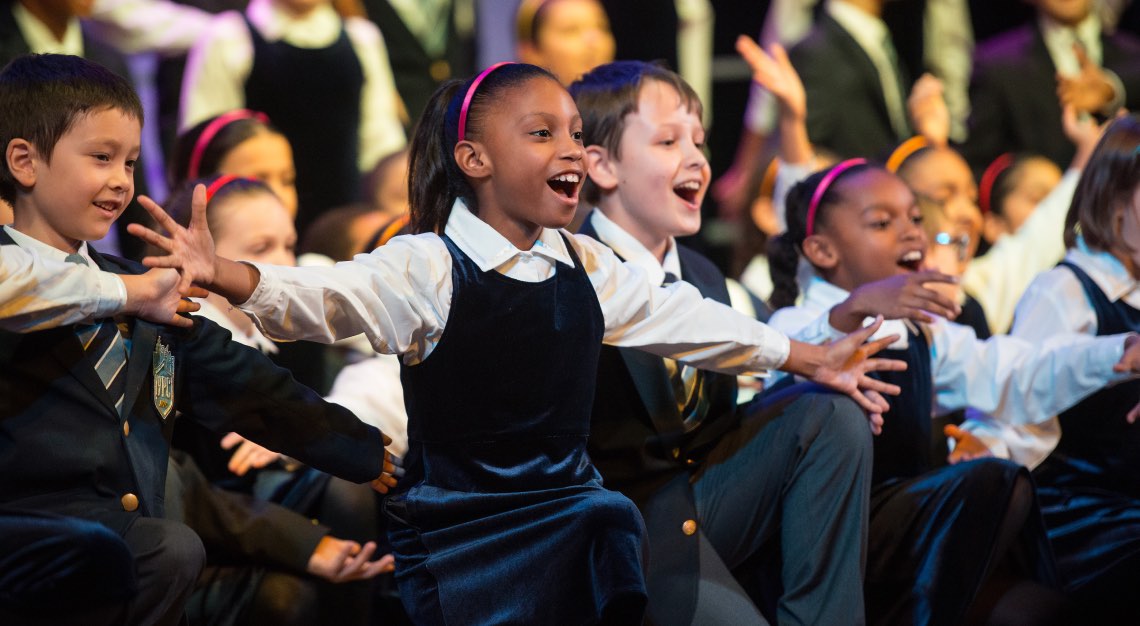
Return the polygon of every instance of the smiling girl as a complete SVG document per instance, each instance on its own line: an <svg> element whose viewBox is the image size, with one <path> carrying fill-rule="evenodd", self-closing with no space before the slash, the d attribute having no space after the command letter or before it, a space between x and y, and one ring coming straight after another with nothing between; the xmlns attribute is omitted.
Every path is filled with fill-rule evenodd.
<svg viewBox="0 0 1140 626"><path fill-rule="evenodd" d="M152 203L145 204L173 235L172 240L138 226L132 231L172 253L148 262L179 267L247 311L271 335L327 342L364 332L378 351L402 355L409 444L398 494L387 502L401 598L416 623L641 623L646 590L641 569L644 530L640 515L629 499L605 489L585 450L601 342L631 347L729 373L785 369L847 393L871 411L885 410L885 403L868 400L860 389L897 393L897 388L869 378L868 372L902 367L899 363L869 358L887 342L861 345L876 325L823 348L799 343L702 296L683 281L664 288L650 284L644 271L622 264L608 248L589 238L564 232L577 206L585 169L580 117L571 97L549 72L526 64L500 64L465 82L449 82L434 94L416 132L410 152L411 208L416 235L397 237L371 253L330 268L289 268L237 263L215 256L213 240L201 217L183 230Z"/></svg>

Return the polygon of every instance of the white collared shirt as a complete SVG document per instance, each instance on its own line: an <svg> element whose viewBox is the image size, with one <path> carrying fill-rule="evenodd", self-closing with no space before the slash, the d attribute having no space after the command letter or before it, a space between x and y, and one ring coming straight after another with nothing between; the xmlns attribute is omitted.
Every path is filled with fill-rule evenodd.
<svg viewBox="0 0 1140 626"><path fill-rule="evenodd" d="M675 239L670 237L667 244L667 248L663 261L659 262L654 254L632 235L611 220L599 209L595 208L590 215L591 224L597 233L597 239L605 244L627 263L638 267L645 271L651 284L663 284L666 273L671 273L678 279L683 279Z"/></svg>
<svg viewBox="0 0 1140 626"><path fill-rule="evenodd" d="M493 270L520 281L537 282L553 276L557 262L574 265L562 235L566 234L596 291L605 322L604 343L632 347L714 371L758 374L784 365L791 347L786 336L719 303L704 299L696 288L682 281L664 288L651 284L642 268L620 262L611 249L588 237L544 228L530 250L520 250L456 200L444 232L483 271ZM364 332L377 352L402 355L405 363L416 364L429 356L446 328L452 297L452 259L442 238L433 233L396 237L383 247L330 268L295 268L254 264L261 273L260 282L249 300L241 306L270 338L311 340L325 343Z"/></svg>
<svg viewBox="0 0 1140 626"><path fill-rule="evenodd" d="M1068 334L1028 340L998 334L985 341L978 340L973 329L935 317L934 323L922 326L929 339L934 400L933 414L939 415L962 408L971 407L987 412L1003 423L1016 425L1040 423L1108 384L1129 379L1112 369L1122 356L1125 335L1092 338L1082 335ZM817 344L844 336L829 324L829 311L849 297L846 291L817 277L809 283L802 305L778 310L770 320L770 324L795 339ZM874 338L898 333L905 339L908 321L892 320L885 323ZM891 348L903 348L906 344L900 339Z"/></svg>
<svg viewBox="0 0 1140 626"><path fill-rule="evenodd" d="M221 309L208 300L197 298L193 300L201 305L197 315L212 321L220 327L230 332L233 340L242 345L256 349L265 354L275 354L278 350L275 344L255 327L248 333L241 329L230 320Z"/></svg>
<svg viewBox="0 0 1140 626"><path fill-rule="evenodd" d="M1069 169L1053 189L1036 207L1017 232L1003 236L983 255L971 260L961 278L962 289L974 297L983 308L990 327L995 334L1006 332L1012 322L1014 310L1021 295L1035 276L1056 264L1065 254L1063 239L1064 221L1080 178L1080 170Z"/></svg>
<svg viewBox="0 0 1140 626"><path fill-rule="evenodd" d="M116 275L98 270L92 262L90 267L65 262L67 254L15 230L5 225L4 230L18 245L0 246L0 328L9 331L27 332L55 326L72 324L110 316L120 311L126 305L127 295L123 281ZM91 262L84 243L79 253Z"/></svg>
<svg viewBox="0 0 1140 626"><path fill-rule="evenodd" d="M101 40L113 43L116 49L126 54L149 52L173 55L185 54L199 37L203 36L208 30L214 15L198 8L166 0L94 0L90 17L86 19Z"/></svg>
<svg viewBox="0 0 1140 626"><path fill-rule="evenodd" d="M12 2L11 9L16 23L28 46L30 52L40 54L50 53L83 56L84 52L83 38L78 17L69 18L62 40L57 40L46 25L33 15L19 2Z"/></svg>
<svg viewBox="0 0 1140 626"><path fill-rule="evenodd" d="M381 158L404 147L406 140L398 114L398 98L385 44L379 31L373 23L363 18L340 18L330 4L321 5L305 16L297 18L276 7L271 0L251 0L246 13L257 31L269 42L283 41L299 48L324 48L332 45L339 36L342 23L363 70L364 83L361 95L361 118L359 122L359 169L363 172L370 170ZM185 129L213 116L245 107L244 88L253 65L253 47L248 28L240 12L226 12L215 17L208 31L193 47L188 56L183 88L181 128Z"/></svg>
<svg viewBox="0 0 1140 626"><path fill-rule="evenodd" d="M1072 333L1093 337L1097 332L1096 315L1080 282L1069 268L1058 267L1038 275L1029 286L1018 305L1011 335L1031 341ZM972 415L964 426L987 442L992 449L1030 467L1035 467L1054 450L1062 435L1059 420L1055 417L1034 428L1014 428L997 423L986 415ZM1122 301L1134 308L1140 309L1140 285L1114 256L1107 252L1090 250L1080 238L1077 247L1068 251L1065 259L1084 271L1112 302Z"/></svg>

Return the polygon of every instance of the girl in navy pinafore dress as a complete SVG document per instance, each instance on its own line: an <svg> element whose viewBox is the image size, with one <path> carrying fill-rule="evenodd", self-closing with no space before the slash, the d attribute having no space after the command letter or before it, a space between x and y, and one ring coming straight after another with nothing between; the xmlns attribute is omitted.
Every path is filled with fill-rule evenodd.
<svg viewBox="0 0 1140 626"><path fill-rule="evenodd" d="M381 491L396 487L386 502L401 598L416 624L641 624L647 597L641 563L645 528L636 506L622 495L604 489L586 451L600 343L631 347L728 373L759 372L781 368L848 394L870 411L884 411L885 403L868 399L861 390L898 393L898 388L870 378L869 372L901 368L903 363L870 358L893 338L865 344L877 324L822 347L798 343L728 307L704 298L692 284L653 285L640 269L626 266L604 244L562 231L574 214L585 171L580 118L570 96L549 72L523 63L491 67L471 81L445 84L433 96L417 130L410 153L411 208L417 235L396 237L378 250L333 267L303 268L238 264L216 257L198 204L190 229L177 227L153 203L143 203L172 235L169 240L136 225L133 231L173 254L147 262L176 268L242 307L269 336L327 342L364 332L378 351L402 355L409 442L402 479L396 485L391 464L373 484Z"/></svg>
<svg viewBox="0 0 1140 626"><path fill-rule="evenodd" d="M1030 437L1025 463L1045 457L1034 470L1044 518L1065 586L1076 602L1076 612L1089 623L1140 623L1140 608L1131 589L1140 574L1140 426L1132 420L1140 395L1140 381L1135 379L1102 389L1058 415L1059 441L1055 427L1019 433L1014 442ZM1072 333L1097 336L1140 332L1140 162L1140 118L1133 116L1114 121L1106 130L1081 177L1066 221L1065 242L1069 250L1063 263L1037 277L1019 302L1011 334L1036 341Z"/></svg>

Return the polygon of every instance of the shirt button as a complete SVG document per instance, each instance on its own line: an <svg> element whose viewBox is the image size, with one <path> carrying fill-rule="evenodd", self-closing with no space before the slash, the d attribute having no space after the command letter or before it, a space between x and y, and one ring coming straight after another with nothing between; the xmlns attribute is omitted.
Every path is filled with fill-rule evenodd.
<svg viewBox="0 0 1140 626"><path fill-rule="evenodd" d="M125 437L129 436L130 432L130 428L129 423L128 421L124 421L123 426L122 428L124 437Z"/></svg>
<svg viewBox="0 0 1140 626"><path fill-rule="evenodd" d="M690 536L696 533L697 529L697 524L695 520L691 519L684 521L681 528L683 533L687 536Z"/></svg>
<svg viewBox="0 0 1140 626"><path fill-rule="evenodd" d="M122 496L121 501L122 506L125 511L130 512L137 510L139 503L137 496L132 493L128 493Z"/></svg>

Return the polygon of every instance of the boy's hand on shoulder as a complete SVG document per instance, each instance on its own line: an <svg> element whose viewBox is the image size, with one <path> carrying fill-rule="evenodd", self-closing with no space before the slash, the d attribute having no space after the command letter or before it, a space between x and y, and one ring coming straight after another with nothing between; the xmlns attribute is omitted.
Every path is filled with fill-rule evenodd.
<svg viewBox="0 0 1140 626"><path fill-rule="evenodd" d="M144 274L138 275L120 275L127 292L127 302L124 312L151 322L188 328L193 326L193 320L182 315L199 310L200 304L183 298L179 290L180 278L176 271L168 269L152 269ZM191 297L206 297L206 291L196 287L190 289L187 295Z"/></svg>
<svg viewBox="0 0 1140 626"><path fill-rule="evenodd" d="M960 306L945 295L925 285L930 282L953 284L958 282L957 278L937 271L926 270L897 275L878 281L862 285L854 290L845 301L832 309L829 318L832 327L843 332L852 332L861 327L866 317L881 315L886 319L909 319L923 323L932 323L931 313L953 320L960 312Z"/></svg>
<svg viewBox="0 0 1140 626"><path fill-rule="evenodd" d="M381 574L394 571L394 556L387 554L374 561L370 560L377 548L376 543L370 541L363 546L353 541L340 539L330 536L326 536L321 539L309 560L306 569L308 573L332 582L337 583L369 579Z"/></svg>
<svg viewBox="0 0 1140 626"><path fill-rule="evenodd" d="M204 185L197 185L193 193L191 219L188 227L181 226L159 205L146 196L139 196L139 202L169 236L164 236L155 231L140 224L129 224L128 231L155 247L166 252L166 256L149 256L143 259L144 264L150 267L177 269L181 277L179 289L185 296L193 283L208 287L214 282L218 264L213 239L208 227L206 217L206 190Z"/></svg>
<svg viewBox="0 0 1140 626"><path fill-rule="evenodd" d="M968 431L962 429L956 425L949 424L944 427L944 435L955 440L955 447L948 457L947 462L952 465L964 461L993 456L992 452L982 440Z"/></svg>

